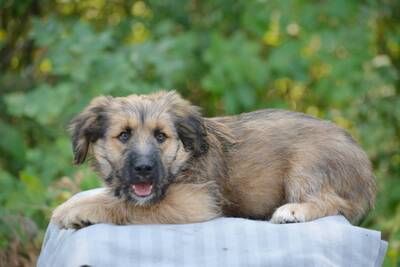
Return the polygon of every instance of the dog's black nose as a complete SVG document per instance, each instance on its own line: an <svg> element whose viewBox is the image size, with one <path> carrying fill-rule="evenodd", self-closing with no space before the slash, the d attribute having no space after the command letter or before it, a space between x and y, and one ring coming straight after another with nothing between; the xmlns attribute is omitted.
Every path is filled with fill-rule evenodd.
<svg viewBox="0 0 400 267"><path fill-rule="evenodd" d="M148 160L139 160L134 166L135 171L140 174L143 175L144 175L148 174L152 172L154 167L154 163Z"/></svg>
<svg viewBox="0 0 400 267"><path fill-rule="evenodd" d="M137 165L134 167L137 172L148 172L152 171L153 167L151 165L143 164L141 165Z"/></svg>

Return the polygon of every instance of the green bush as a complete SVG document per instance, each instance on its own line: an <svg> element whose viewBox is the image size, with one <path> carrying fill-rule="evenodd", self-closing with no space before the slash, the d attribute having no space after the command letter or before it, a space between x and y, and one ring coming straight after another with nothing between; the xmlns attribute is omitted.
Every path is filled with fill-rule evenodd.
<svg viewBox="0 0 400 267"><path fill-rule="evenodd" d="M400 266L400 22L400 4L397 0L337 1L303 1L275 0L244 1L212 0L200 1L157 0L145 1L122 0L110 1L100 0L14 1L0 1L0 252L0 263L14 260L15 265L30 265L36 259L29 251L37 249L53 208L77 191L99 186L100 182L87 166L77 168L72 165L72 155L66 126L73 115L79 112L93 97L101 94L122 95L155 91L161 88L175 89L203 109L204 114L208 116L245 112L261 108L283 108L300 111L332 121L349 130L366 150L372 160L380 189L375 210L364 221L363 226L382 231L390 246L384 266ZM24 221L39 228L39 234L33 239L26 227L11 230L14 220ZM15 249L16 239L21 249Z"/></svg>

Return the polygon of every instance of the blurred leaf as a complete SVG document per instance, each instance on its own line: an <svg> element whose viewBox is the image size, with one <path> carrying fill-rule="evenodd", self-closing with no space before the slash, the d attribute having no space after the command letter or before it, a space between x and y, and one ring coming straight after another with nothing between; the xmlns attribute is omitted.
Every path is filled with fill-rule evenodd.
<svg viewBox="0 0 400 267"><path fill-rule="evenodd" d="M61 83L55 87L51 87L46 84L44 84L26 94L17 93L13 93L6 96L5 99L9 113L15 116L20 117L25 116L31 118L44 125L54 123L71 100L73 85L69 83Z"/></svg>
<svg viewBox="0 0 400 267"><path fill-rule="evenodd" d="M12 158L16 161L24 162L26 150L25 143L23 136L18 130L11 125L5 123L0 120L0 150L1 150Z"/></svg>

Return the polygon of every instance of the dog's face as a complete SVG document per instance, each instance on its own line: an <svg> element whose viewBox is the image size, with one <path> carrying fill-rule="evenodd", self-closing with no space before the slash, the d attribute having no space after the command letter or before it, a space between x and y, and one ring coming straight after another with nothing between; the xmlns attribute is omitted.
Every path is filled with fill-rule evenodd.
<svg viewBox="0 0 400 267"><path fill-rule="evenodd" d="M111 187L116 196L123 197L140 205L154 203L161 200L169 185L191 157L197 157L207 152L206 132L202 118L197 108L192 106L175 92L162 92L151 95L133 95L126 97L96 97L85 110L71 121L72 139L75 161L78 165L84 161L88 152L93 156L93 165L95 169L103 178L107 186Z"/></svg>

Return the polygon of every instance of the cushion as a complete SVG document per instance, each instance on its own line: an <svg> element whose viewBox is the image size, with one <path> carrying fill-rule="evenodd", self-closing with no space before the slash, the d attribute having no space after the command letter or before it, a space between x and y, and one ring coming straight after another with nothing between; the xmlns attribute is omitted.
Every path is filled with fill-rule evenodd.
<svg viewBox="0 0 400 267"><path fill-rule="evenodd" d="M66 266L76 267L86 265L99 267L103 266L252 266L381 266L386 252L387 242L381 240L380 232L351 225L343 216L330 216L306 223L284 224L277 225L266 221L260 221L238 218L220 218L205 222L191 224L171 225L130 225L122 226L102 224L97 224L78 230L61 230L51 222L48 227L37 266L41 267Z"/></svg>

